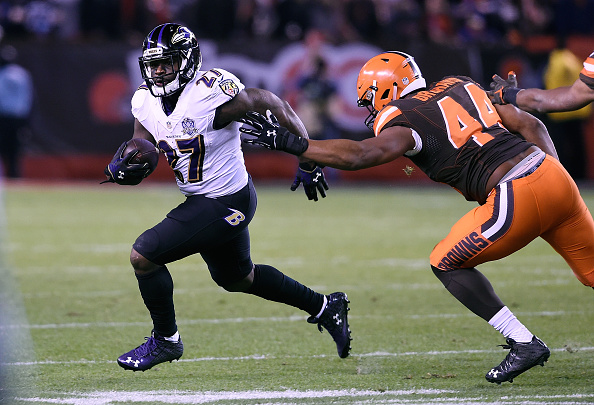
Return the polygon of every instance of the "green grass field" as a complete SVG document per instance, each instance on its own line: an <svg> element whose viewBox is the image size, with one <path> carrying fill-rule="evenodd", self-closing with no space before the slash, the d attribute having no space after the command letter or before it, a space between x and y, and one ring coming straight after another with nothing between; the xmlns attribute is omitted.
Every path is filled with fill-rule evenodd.
<svg viewBox="0 0 594 405"><path fill-rule="evenodd" d="M394 186L330 189L327 199L313 204L301 192L257 184L259 200L258 212L251 226L253 261L270 264L320 292L346 291L351 301L352 356L339 360L332 338L306 322L306 313L244 294L228 293L215 285L199 255L169 265L176 284L175 301L185 352L180 362L162 364L142 374L122 370L115 362L116 357L141 343L151 330L150 318L142 302L128 258L131 244L142 231L156 223L183 198L176 188L165 186L120 187L113 185L27 186L9 185L3 190L6 219L3 247L3 296L10 303L23 303L24 311L16 310L0 329L0 335L15 342L0 360L4 374L9 374L3 392L5 403L26 404L242 404L594 404L594 291L581 285L560 257L540 239L509 258L480 266L501 297L523 323L546 342L553 352L548 363L500 386L486 382L484 374L504 358L503 337L450 296L427 265L429 252L458 218L474 206L449 188L409 188ZM594 191L582 191L589 206L594 208Z"/></svg>

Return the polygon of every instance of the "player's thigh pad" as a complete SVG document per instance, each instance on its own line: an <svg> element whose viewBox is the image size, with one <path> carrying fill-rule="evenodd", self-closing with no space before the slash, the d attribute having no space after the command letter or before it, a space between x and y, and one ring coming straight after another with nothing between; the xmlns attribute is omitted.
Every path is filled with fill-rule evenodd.
<svg viewBox="0 0 594 405"><path fill-rule="evenodd" d="M486 203L470 211L455 224L446 238L439 242L431 254L431 265L443 270L473 267L485 262L501 259L522 248L539 236L558 227L571 216L571 212L575 210L576 202L573 197L575 184L555 159L548 156L538 169L530 175L498 185L489 196Z"/></svg>
<svg viewBox="0 0 594 405"><path fill-rule="evenodd" d="M587 286L594 287L594 221L590 212L580 194L576 184L559 162L551 158L550 167L550 172L554 173L549 188L554 189L550 192L561 193L562 203L552 201L547 210L555 211L562 215L557 222L548 223L549 227L542 233L542 238L548 242L566 261L580 282Z"/></svg>
<svg viewBox="0 0 594 405"><path fill-rule="evenodd" d="M134 245L134 249L150 261L159 264L166 264L203 251L215 248L233 239L246 228L254 215L256 207L256 197L251 180L246 187L233 195L217 198L209 198L199 195L190 196L178 206L168 213L165 219L139 236Z"/></svg>

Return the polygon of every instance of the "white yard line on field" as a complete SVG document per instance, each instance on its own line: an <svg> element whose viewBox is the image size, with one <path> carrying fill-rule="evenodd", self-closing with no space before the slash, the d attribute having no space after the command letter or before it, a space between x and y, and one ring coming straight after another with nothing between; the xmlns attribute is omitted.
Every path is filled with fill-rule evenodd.
<svg viewBox="0 0 594 405"><path fill-rule="evenodd" d="M551 403L558 404L573 405L589 403L594 395L563 395L544 396L538 395L532 396L524 395L517 397L503 397L495 401L487 401L479 397L461 397L457 391L430 389L382 391L349 389L351 390L315 390L299 391L295 390L275 391L232 391L222 392L206 391L202 392L172 391L144 391L120 392L116 391L81 393L65 393L53 395L54 398L16 398L20 401L59 404L82 405L107 405L121 403L136 403L199 404L224 402L239 403L255 403L263 405L290 405L295 403L286 400L299 400L298 404L317 403L303 400L317 400L330 399L334 403L363 404L395 404L418 405L424 404L441 405L484 405L489 404L508 405L519 404L526 405L537 404L542 405Z"/></svg>

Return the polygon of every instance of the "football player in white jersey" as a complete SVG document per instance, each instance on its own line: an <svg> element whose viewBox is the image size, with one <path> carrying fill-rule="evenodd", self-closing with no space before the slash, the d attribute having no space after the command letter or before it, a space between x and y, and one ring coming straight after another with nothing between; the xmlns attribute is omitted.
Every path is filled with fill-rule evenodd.
<svg viewBox="0 0 594 405"><path fill-rule="evenodd" d="M341 292L323 295L288 277L272 266L252 263L248 227L256 208L256 193L243 159L238 119L248 111L272 111L284 125L303 138L307 137L306 129L288 103L266 90L245 87L236 76L222 69L200 70L201 56L197 40L189 29L179 24L167 23L156 27L145 38L139 64L145 83L138 88L132 99L132 112L135 118L133 138L149 139L162 151L175 174L180 191L186 196L185 201L169 212L163 221L141 234L134 243L130 258L138 283L141 295L153 321L153 330L146 342L119 357L116 362L125 369L142 372L160 363L180 358L183 352L183 344L177 328L173 299L173 282L167 264L194 254L200 254L206 263L214 281L228 291L246 293L299 308L309 314L308 322L325 328L335 340L339 357L347 357L350 350L350 333L347 316L347 295ZM121 184L138 184L147 173L145 166L128 163L129 155L122 156L126 141L106 169L108 180ZM301 163L292 190L302 183L309 199L317 200L317 190L324 198L327 187L320 168L306 161Z"/></svg>

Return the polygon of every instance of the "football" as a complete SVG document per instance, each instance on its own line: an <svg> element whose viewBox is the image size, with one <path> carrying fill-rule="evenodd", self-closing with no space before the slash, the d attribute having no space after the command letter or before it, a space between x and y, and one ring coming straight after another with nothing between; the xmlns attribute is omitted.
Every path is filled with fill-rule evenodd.
<svg viewBox="0 0 594 405"><path fill-rule="evenodd" d="M130 160L129 163L134 164L139 164L148 163L150 170L147 176L155 170L157 166L159 157L159 152L153 143L145 139L139 138L132 138L127 144L121 156L126 156L129 152L138 151Z"/></svg>

